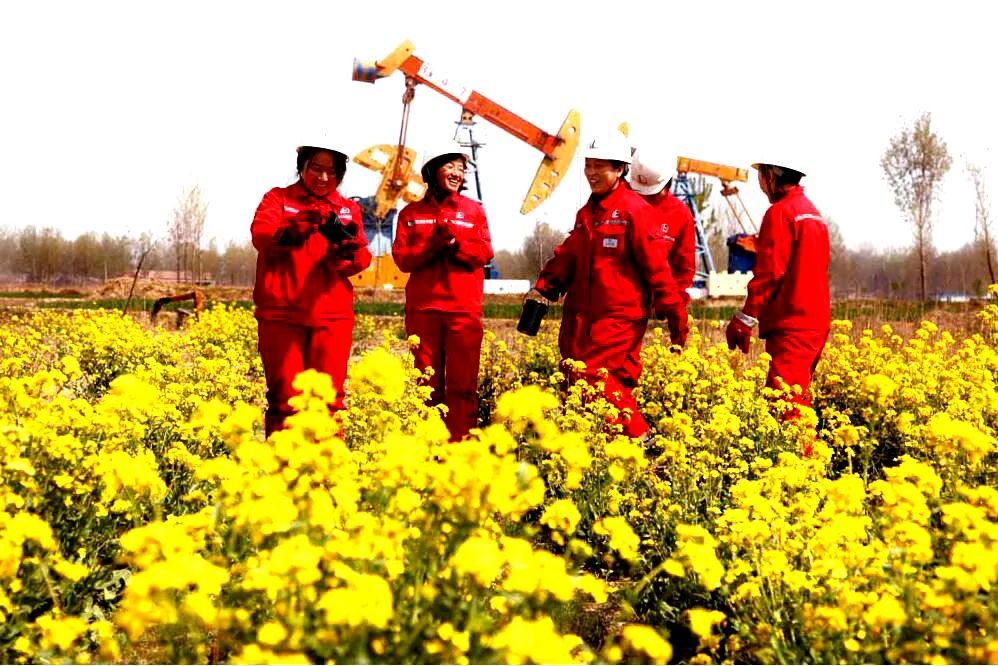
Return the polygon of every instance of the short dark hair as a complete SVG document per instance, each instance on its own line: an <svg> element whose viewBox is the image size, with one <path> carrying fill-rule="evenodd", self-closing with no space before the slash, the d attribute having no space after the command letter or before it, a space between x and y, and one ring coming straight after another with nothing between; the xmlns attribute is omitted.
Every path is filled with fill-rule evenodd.
<svg viewBox="0 0 998 666"><path fill-rule="evenodd" d="M457 152L452 153L446 153L435 157L422 166L420 174L427 187L427 191L434 193L439 196L442 195L441 189L435 177L438 170L445 164L455 159L460 158L464 161L466 168L469 160L465 154ZM467 182L462 182L459 193L467 190Z"/></svg>
<svg viewBox="0 0 998 666"><path fill-rule="evenodd" d="M609 160L609 161L614 169L623 169L621 177L625 179L629 172L630 165L626 162L617 160Z"/></svg>
<svg viewBox="0 0 998 666"><path fill-rule="evenodd" d="M334 168L337 182L341 182L345 174L347 163L346 157L341 153L324 148L308 146L304 146L298 151L297 160L297 172L300 177L306 163L319 152L329 152L333 158Z"/></svg>
<svg viewBox="0 0 998 666"><path fill-rule="evenodd" d="M779 186L791 186L798 185L804 174L789 168L770 164L760 164L760 168L765 170L774 176L775 184Z"/></svg>
<svg viewBox="0 0 998 666"><path fill-rule="evenodd" d="M467 157L462 153L456 152L451 153L445 153L437 156L425 163L421 169L421 175L425 183L429 185L437 171L445 164L455 159L460 158L464 160L466 167L468 161Z"/></svg>

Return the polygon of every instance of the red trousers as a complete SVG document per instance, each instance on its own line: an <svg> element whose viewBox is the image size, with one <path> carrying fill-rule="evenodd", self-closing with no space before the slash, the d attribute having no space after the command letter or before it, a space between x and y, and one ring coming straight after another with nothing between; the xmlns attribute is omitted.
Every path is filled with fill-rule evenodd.
<svg viewBox="0 0 998 666"><path fill-rule="evenodd" d="M604 381L604 395L609 402L620 410L628 409L632 412L629 418L623 416L615 422L623 426L623 433L630 437L642 437L648 430L649 426L639 411L632 392L637 385L642 369L640 354L648 321L613 318L604 318L589 322L574 316L569 322L562 321L574 335L559 336L559 346L564 358L572 358L586 363L585 379L593 385L598 381ZM601 368L606 368L608 372L605 379L600 379L598 372Z"/></svg>
<svg viewBox="0 0 998 666"><path fill-rule="evenodd" d="M419 336L420 343L414 353L416 367L422 371L431 366L434 372L428 383L432 390L430 401L432 405L445 404L448 408L445 420L453 441L461 441L478 422L478 379L483 331L482 317L466 313L449 313L434 311L405 312L406 334Z"/></svg>
<svg viewBox="0 0 998 666"><path fill-rule="evenodd" d="M799 385L803 391L792 400L799 405L812 406L812 397L809 388L814 371L819 360L828 336L829 331L790 330L773 332L768 335L765 342L765 350L772 357L766 385L772 388L781 388L777 378L789 385ZM788 413L785 418L793 418L796 414Z"/></svg>
<svg viewBox="0 0 998 666"><path fill-rule="evenodd" d="M337 395L335 401L330 407L334 411L344 409L344 386L351 347L354 318L350 317L332 321L319 326L309 326L277 321L258 321L259 350L266 378L268 405L265 416L265 430L267 435L282 428L285 419L295 411L288 404L289 399L297 393L292 386L294 378L303 370L312 369L330 375Z"/></svg>

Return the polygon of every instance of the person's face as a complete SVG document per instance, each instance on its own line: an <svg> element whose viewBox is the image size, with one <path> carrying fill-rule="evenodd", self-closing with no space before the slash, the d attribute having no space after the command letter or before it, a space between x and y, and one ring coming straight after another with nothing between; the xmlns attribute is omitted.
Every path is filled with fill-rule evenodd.
<svg viewBox="0 0 998 666"><path fill-rule="evenodd" d="M590 186L592 193L598 195L604 194L612 190L622 176L623 168L614 168L612 162L608 160L595 158L586 158L585 163L585 176Z"/></svg>
<svg viewBox="0 0 998 666"><path fill-rule="evenodd" d="M319 196L326 196L338 187L338 182L334 165L335 161L332 153L325 151L319 151L308 160L304 166L302 173L302 179L305 186L308 190Z"/></svg>
<svg viewBox="0 0 998 666"><path fill-rule="evenodd" d="M451 193L455 193L459 192L465 178L465 160L459 157L445 163L438 168L436 174L437 185L443 190Z"/></svg>

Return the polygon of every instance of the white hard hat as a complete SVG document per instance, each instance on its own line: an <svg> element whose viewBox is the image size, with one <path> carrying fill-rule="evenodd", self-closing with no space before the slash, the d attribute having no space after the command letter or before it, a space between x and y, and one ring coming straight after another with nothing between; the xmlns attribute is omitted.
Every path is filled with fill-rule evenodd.
<svg viewBox="0 0 998 666"><path fill-rule="evenodd" d="M792 166L798 164L796 159L787 160L785 156L783 157L776 157L777 161L756 161L750 165L757 170L763 164L779 167L797 172L806 177L806 173L798 166Z"/></svg>
<svg viewBox="0 0 998 666"><path fill-rule="evenodd" d="M435 146L429 150L425 151L422 167L424 167L431 162L447 156L462 157L467 161L470 161L470 155L465 148L455 142L451 142Z"/></svg>
<svg viewBox="0 0 998 666"><path fill-rule="evenodd" d="M584 156L586 158L611 160L630 164L632 160L630 142L620 131L615 132L609 132L601 136L594 137L586 144Z"/></svg>
<svg viewBox="0 0 998 666"><path fill-rule="evenodd" d="M303 149L310 148L319 149L333 153L342 157L345 162L349 162L349 155L343 150L331 147L338 144L333 142L330 138L322 134L308 137L307 141L311 142L301 144L296 148L296 152L300 154Z"/></svg>
<svg viewBox="0 0 998 666"><path fill-rule="evenodd" d="M424 152L424 158L420 172L424 182L429 182L431 176L428 172L428 167L438 164L444 164L443 158L451 157L452 158L462 157L466 163L471 161L470 155L466 151L466 149L455 142L449 142L435 147Z"/></svg>
<svg viewBox="0 0 998 666"><path fill-rule="evenodd" d="M632 189L643 195L652 195L657 194L663 190L675 171L676 167L676 155L651 148L637 148L634 153L632 160L630 174L630 182Z"/></svg>

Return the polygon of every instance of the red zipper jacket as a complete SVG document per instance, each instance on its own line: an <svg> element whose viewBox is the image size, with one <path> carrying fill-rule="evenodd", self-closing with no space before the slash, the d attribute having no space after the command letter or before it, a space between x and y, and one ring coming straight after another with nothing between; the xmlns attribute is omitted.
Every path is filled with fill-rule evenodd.
<svg viewBox="0 0 998 666"><path fill-rule="evenodd" d="M406 287L406 311L422 311L462 312L481 316L484 284L484 266L493 256L491 238L485 213L481 204L460 194L452 194L440 202L428 194L422 200L407 205L399 214L392 254L399 269L410 274ZM440 239L454 237L454 245L442 246Z"/></svg>
<svg viewBox="0 0 998 666"><path fill-rule="evenodd" d="M539 292L553 300L566 293L565 310L590 318L611 317L636 320L680 306L682 299L668 263L669 244L656 211L625 183L621 182L610 193L597 200L592 197L577 213L575 227L543 268L535 285Z"/></svg>
<svg viewBox="0 0 998 666"><path fill-rule="evenodd" d="M687 305L690 299L686 289L692 286L696 271L696 235L694 217L688 206L678 197L666 191L663 199L651 205L660 213L663 226L662 231L669 246L668 258L674 279Z"/></svg>
<svg viewBox="0 0 998 666"><path fill-rule="evenodd" d="M805 196L802 186L794 186L767 210L761 224L756 245L756 262L743 311L748 315L759 319L760 338L773 331L794 330L827 331L830 327L830 292L828 274L830 247L828 228L821 214Z"/></svg>
<svg viewBox="0 0 998 666"><path fill-rule="evenodd" d="M310 326L321 325L324 321L353 317L353 287L348 278L368 267L372 259L363 230L361 210L357 204L334 191L327 197L318 197L309 193L299 181L289 187L275 188L266 193L258 207L251 226L252 243L258 252L254 299L257 319L281 321ZM326 219L334 211L343 223L357 238L353 249L331 244L318 230L318 222Z"/></svg>

